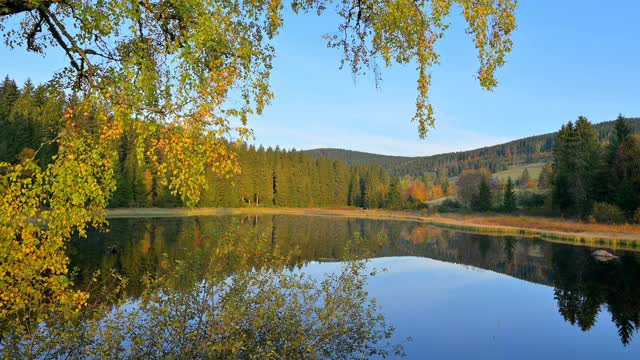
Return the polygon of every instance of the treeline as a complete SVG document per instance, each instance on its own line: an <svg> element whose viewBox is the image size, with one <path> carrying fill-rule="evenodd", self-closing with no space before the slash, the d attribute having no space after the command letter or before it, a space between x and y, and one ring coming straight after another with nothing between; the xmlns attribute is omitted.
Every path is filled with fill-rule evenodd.
<svg viewBox="0 0 640 360"><path fill-rule="evenodd" d="M444 173L425 174L419 178L407 177L403 178L393 177L380 166L350 165L343 161L312 157L300 151L267 148L244 145L236 148L241 174L228 178L221 178L211 173L207 174L207 186L203 191L199 206L206 207L245 207L249 206L270 207L316 207L411 208L420 207L424 201L440 198L454 192L455 187L449 185ZM21 89L11 78L5 77L0 86L0 161L12 163L23 161L35 161L43 167L50 163L57 152L56 138L62 127L63 110L73 101L63 94L43 85L35 86L28 80ZM125 129L117 146L118 160L115 167L116 187L110 202L110 207L177 207L183 205L181 199L171 193L136 149L137 137L135 129Z"/></svg>
<svg viewBox="0 0 640 360"><path fill-rule="evenodd" d="M554 210L564 215L587 217L600 222L624 222L629 221L640 222L640 140L640 136L632 134L632 129L625 118L619 117L614 124L614 129L608 142L600 142L598 134L590 122L581 116L575 123L569 122L561 128L553 152L554 162L552 178L552 201Z"/></svg>
<svg viewBox="0 0 640 360"><path fill-rule="evenodd" d="M268 148L244 145L236 149L241 173L229 178L222 178L211 173L207 174L207 187L203 192L198 207L348 207L400 209L424 207L423 202L454 194L455 188L446 177L435 174L426 174L421 178L406 177L402 179L390 176L381 166L350 166L342 161L311 157L300 151ZM120 148L120 160L117 170L117 189L112 198L110 207L173 207L182 206L181 200L170 194L145 163L136 158L134 134L125 131Z"/></svg>
<svg viewBox="0 0 640 360"><path fill-rule="evenodd" d="M51 157L57 152L57 146L52 140L56 137L59 131L64 108L66 102L65 95L44 85L35 86L31 81L26 81L23 87L19 88L12 79L6 76L0 85L0 162L13 162L17 159L28 159L35 158L41 166L45 166L51 161Z"/></svg>
<svg viewBox="0 0 640 360"><path fill-rule="evenodd" d="M333 159L345 161L350 164L381 165L392 175L397 176L421 176L426 172L435 172L445 168L449 177L459 176L464 170L486 168L492 173L505 170L512 165L517 165L548 161L552 159L557 133L550 133L516 140L506 143L467 151L455 152L423 157L412 157L390 156L338 149L316 149L306 151L314 157L327 157ZM601 142L606 142L614 132L614 120L597 124L593 126L597 140ZM627 123L631 133L640 133L640 118L628 118Z"/></svg>
<svg viewBox="0 0 640 360"><path fill-rule="evenodd" d="M640 138L636 135L638 119L620 118L614 122L594 126L582 116L575 123L569 122L549 141L549 135L524 139L519 142L523 150L537 142L546 154L548 144L552 144L549 161L542 170L538 179L532 179L526 168L518 179L501 180L492 177L492 167L467 168L460 171L456 183L450 181L451 170L460 168L443 166L417 175L395 176L381 165L358 165L339 160L312 157L308 152L241 145L235 149L241 173L229 178L221 178L209 172L198 207L346 207L435 210L440 211L497 211L536 210L538 214L578 217L600 222L640 222ZM63 110L74 101L45 85L35 86L28 80L21 89L7 76L0 85L0 162L36 161L41 167L49 164L57 151L56 138L62 126ZM183 207L182 201L168 190L154 170L136 150L136 130L125 129L117 147L118 159L115 168L117 188L111 198L110 207ZM483 153L486 149L477 150L478 154L493 156L504 151L508 155L512 150L505 144ZM445 198L443 202L431 202Z"/></svg>
<svg viewBox="0 0 640 360"><path fill-rule="evenodd" d="M389 176L381 167L349 166L345 162L311 158L302 152L243 145L236 149L241 173L230 178L222 178L211 173L207 174L207 187L203 192L198 207L341 207L354 206L372 208L383 207L387 205L391 180ZM147 165L138 161L132 140L124 135L120 158L120 166L116 171L118 178L118 185L111 202L111 207L146 207L150 206L167 207L182 206L181 201L167 192L154 177Z"/></svg>
<svg viewBox="0 0 640 360"><path fill-rule="evenodd" d="M558 133L552 152L552 161L545 164L537 180L532 180L526 168L516 182L510 178L505 181L491 177L489 169L466 170L458 177L457 185L458 198L461 202L457 207L480 211L497 211L512 212L519 209L524 210L538 209L540 214L579 218L594 222L611 223L640 222L640 136L634 134L628 120L621 116L613 123L613 130L607 141L601 141L595 128L585 117L580 117L574 122L567 122ZM445 202L444 207L451 208L454 204Z"/></svg>

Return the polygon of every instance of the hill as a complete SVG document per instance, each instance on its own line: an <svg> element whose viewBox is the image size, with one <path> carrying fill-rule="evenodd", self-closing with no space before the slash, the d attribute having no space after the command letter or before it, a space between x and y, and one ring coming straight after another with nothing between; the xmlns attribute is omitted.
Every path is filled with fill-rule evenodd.
<svg viewBox="0 0 640 360"><path fill-rule="evenodd" d="M350 164L371 165L380 165L393 175L403 176L405 175L420 176L426 172L446 171L449 177L456 176L466 169L486 167L493 173L500 172L524 165L544 162L550 160L552 156L552 150L555 142L556 132L533 136L515 140L505 143L472 150L419 157L390 156L349 150L326 148L308 150L304 152L314 157L342 160ZM613 130L613 121L605 121L594 125L600 141L606 141ZM640 118L628 118L628 123L633 133L640 133Z"/></svg>

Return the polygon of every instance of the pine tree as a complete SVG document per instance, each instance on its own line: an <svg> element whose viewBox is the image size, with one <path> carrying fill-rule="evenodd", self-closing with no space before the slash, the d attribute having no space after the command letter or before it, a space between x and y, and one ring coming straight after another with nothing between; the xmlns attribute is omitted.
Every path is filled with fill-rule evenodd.
<svg viewBox="0 0 640 360"><path fill-rule="evenodd" d="M591 211L591 207L594 200L594 191L597 187L597 178L596 178L600 155L600 146L597 139L597 135L591 123L584 117L579 117L575 125L575 129L578 139L576 157L577 163L575 175L574 194L576 202L578 213L583 216L587 215Z"/></svg>
<svg viewBox="0 0 640 360"><path fill-rule="evenodd" d="M333 190L333 198L331 204L333 206L343 206L348 203L349 189L349 170L347 164L341 161L334 161L333 164L334 177Z"/></svg>
<svg viewBox="0 0 640 360"><path fill-rule="evenodd" d="M585 118L580 116L574 125L570 122L561 128L553 152L554 159L553 178L553 207L564 214L586 216L590 211L591 205L595 199L594 194L597 187L597 172L599 160L599 145L596 134L590 122Z"/></svg>
<svg viewBox="0 0 640 360"><path fill-rule="evenodd" d="M257 167L256 172L256 198L255 200L256 206L265 207L273 206L273 190L272 165L269 156L262 146L257 150L257 161L255 165Z"/></svg>
<svg viewBox="0 0 640 360"><path fill-rule="evenodd" d="M516 195L515 193L512 179L509 177L505 185L503 198L503 202L502 207L505 212L513 212L516 208Z"/></svg>
<svg viewBox="0 0 640 360"><path fill-rule="evenodd" d="M635 212L640 206L640 137L634 135L629 137L619 147L615 157L615 161L610 172L613 173L618 180L612 194L612 202L626 212L627 216L631 218Z"/></svg>
<svg viewBox="0 0 640 360"><path fill-rule="evenodd" d="M564 213L569 212L573 212L573 208L575 207L574 200L569 190L571 183L571 169L575 167L573 164L573 148L576 141L574 127L572 122L569 122L565 125L563 125L558 133L553 152L553 191L552 195L553 203L553 207L557 210Z"/></svg>
<svg viewBox="0 0 640 360"><path fill-rule="evenodd" d="M359 172L357 167L353 167L350 176L350 180L348 192L348 201L347 206L354 206L358 207L361 206L360 201L360 194L362 193L361 186L361 181Z"/></svg>
<svg viewBox="0 0 640 360"><path fill-rule="evenodd" d="M20 95L19 89L15 82L7 76L6 76L0 86L0 161L6 162L10 162L14 161L12 148L15 135L13 126L9 122L9 116L11 113L15 102Z"/></svg>
<svg viewBox="0 0 640 360"><path fill-rule="evenodd" d="M402 197L401 197L399 181L397 177L393 177L390 182L389 190L386 203L386 207L392 209L400 209L402 206Z"/></svg>
<svg viewBox="0 0 640 360"><path fill-rule="evenodd" d="M472 208L477 211L484 212L491 210L491 190L487 180L483 177L481 180L479 187L478 192L474 197L472 201Z"/></svg>
<svg viewBox="0 0 640 360"><path fill-rule="evenodd" d="M619 116L614 125L614 131L610 138L604 153L600 168L597 175L598 188L597 194L598 200L614 204L622 208L626 207L624 203L626 202L629 184L629 180L626 171L622 170L626 165L621 165L623 161L620 156L628 149L623 148L632 144L629 140L631 132L624 117Z"/></svg>
<svg viewBox="0 0 640 360"><path fill-rule="evenodd" d="M370 171L362 178L363 185L362 188L363 192L362 197L362 206L367 209L376 208L377 204L375 194L375 188L374 190L375 185L373 177Z"/></svg>

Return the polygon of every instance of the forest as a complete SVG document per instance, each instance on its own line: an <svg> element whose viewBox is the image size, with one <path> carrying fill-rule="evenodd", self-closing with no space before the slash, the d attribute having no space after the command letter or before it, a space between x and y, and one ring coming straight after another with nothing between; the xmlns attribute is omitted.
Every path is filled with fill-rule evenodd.
<svg viewBox="0 0 640 360"><path fill-rule="evenodd" d="M401 157L363 157L358 152L337 152L299 151L242 144L234 148L240 170L238 174L222 177L208 170L198 207L345 207L407 209L424 209L431 212L492 211L575 217L606 223L640 222L640 140L636 134L640 129L640 119L626 119L621 116L615 121L593 125L584 117L566 124L556 133L527 138L508 143L471 151L414 159L415 169L400 175L398 171ZM64 107L74 100L44 85L35 85L28 80L21 88L7 76L0 85L0 161L11 163L34 160L41 168L50 163L57 152L55 140L60 130ZM140 140L134 126L124 130L116 145L118 157L115 162L116 189L109 202L109 207L184 207L181 198L173 193L147 160L136 148ZM524 155L528 161L548 160L537 179L530 176L526 168L518 178L502 180L492 175L496 169L514 161L521 162ZM348 159L333 159L319 155L350 154ZM456 174L455 182L450 176Z"/></svg>
<svg viewBox="0 0 640 360"><path fill-rule="evenodd" d="M402 176L420 176L425 172L434 172L440 169L445 168L449 177L456 177L466 169L474 169L487 168L492 173L507 169L508 166L550 161L558 133L554 132L515 140L505 143L472 150L440 154L430 156L408 157L383 155L340 149L315 149L305 151L315 157L324 157L337 160L343 160L350 164L379 165L389 171L391 175ZM614 120L592 125L598 141L602 142L606 141L614 131ZM627 118L627 124L632 133L640 133L640 118Z"/></svg>
<svg viewBox="0 0 640 360"><path fill-rule="evenodd" d="M339 207L390 208L397 209L409 206L417 206L424 201L440 198L454 193L454 187L448 185L448 179L429 174L416 178L398 178L390 176L381 166L349 165L343 161L312 157L301 151L257 147L244 144L235 148L241 173L228 177L222 177L209 171L207 175L207 184L197 205L203 207L279 206L294 207ZM53 91L46 85L35 85L28 80L21 88L11 79L6 76L0 87L0 161L11 163L33 160L43 167L50 163L57 150L55 140L61 128L61 121L66 103L74 100L65 98L64 94ZM110 207L178 207L184 205L180 197L172 193L157 175L152 167L136 149L138 135L133 127L125 128L116 146L118 155L115 171L116 189L111 198Z"/></svg>

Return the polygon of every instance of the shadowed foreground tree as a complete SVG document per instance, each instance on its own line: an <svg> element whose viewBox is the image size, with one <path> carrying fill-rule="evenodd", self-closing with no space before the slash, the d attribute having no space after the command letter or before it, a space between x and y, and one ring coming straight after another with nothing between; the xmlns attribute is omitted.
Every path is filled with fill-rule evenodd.
<svg viewBox="0 0 640 360"><path fill-rule="evenodd" d="M51 85L68 93L72 99L60 121L60 133L46 145L57 144L58 152L51 164L42 167L27 157L15 164L0 162L0 316L24 316L43 322L49 307L65 306L73 313L85 306L89 294L71 290L64 247L73 233L84 235L88 223L97 226L105 223L104 210L116 185L114 170L117 154L116 148L124 129L135 128L137 159L147 159L151 171L173 195L179 195L187 206L195 205L206 186L207 171L223 177L239 171L231 144L242 142L252 135L247 123L249 116L260 114L272 98L269 81L274 55L273 39L282 25L283 2L276 0L240 2L221 0L90 1L68 0L0 0L0 29L8 48L21 47L36 53L61 52L68 60L68 66L55 74ZM313 11L320 14L331 9L343 20L336 32L327 36L328 45L343 52L343 62L357 75L371 69L379 79L377 60L387 65L417 63L418 91L415 118L422 138L435 119L428 98L430 79L429 68L440 60L434 46L448 27L447 21L455 4L461 12L478 52L479 63L478 78L483 87L490 89L497 85L495 72L503 63L512 46L510 35L515 28L515 0L473 1L469 0L419 1L295 1L290 4L294 11Z"/></svg>

